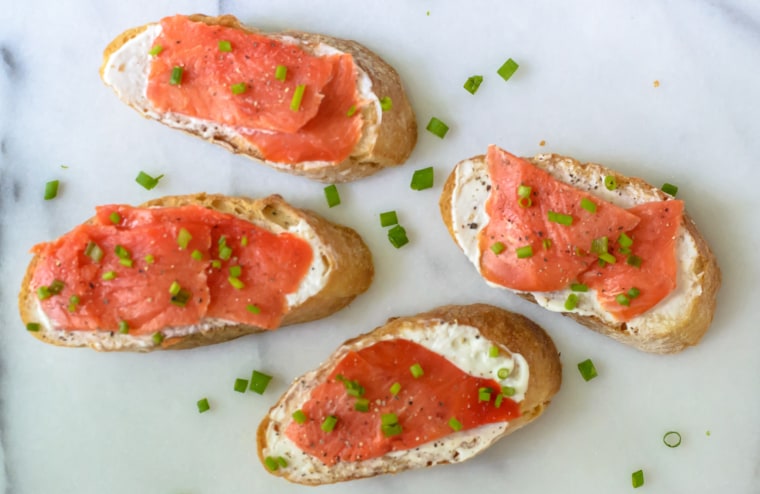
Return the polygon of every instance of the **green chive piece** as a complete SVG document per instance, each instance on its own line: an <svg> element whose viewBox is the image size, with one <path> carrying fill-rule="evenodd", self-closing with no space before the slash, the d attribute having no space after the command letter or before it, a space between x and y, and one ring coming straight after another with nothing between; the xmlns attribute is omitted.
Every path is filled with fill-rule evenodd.
<svg viewBox="0 0 760 494"><path fill-rule="evenodd" d="M506 81L510 79L520 66L510 57L496 72Z"/></svg>
<svg viewBox="0 0 760 494"><path fill-rule="evenodd" d="M393 386L392 384L389 390L392 395L395 396L400 392L401 388L401 384L398 382L394 382Z"/></svg>
<svg viewBox="0 0 760 494"><path fill-rule="evenodd" d="M69 299L68 311L70 312L74 312L80 302L80 298L76 295L72 295Z"/></svg>
<svg viewBox="0 0 760 494"><path fill-rule="evenodd" d="M644 475L643 470L639 470L632 473L632 484L633 488L637 488L643 486L644 484Z"/></svg>
<svg viewBox="0 0 760 494"><path fill-rule="evenodd" d="M263 373L256 370L254 370L251 377L250 382L250 390L261 395L264 393L270 382L272 378L272 376Z"/></svg>
<svg viewBox="0 0 760 494"><path fill-rule="evenodd" d="M306 87L307 86L303 84L301 84L296 86L290 105L290 109L293 111L299 111L303 97Z"/></svg>
<svg viewBox="0 0 760 494"><path fill-rule="evenodd" d="M356 113L357 109L355 105L351 105L347 111L346 114L347 117L351 117L352 116Z"/></svg>
<svg viewBox="0 0 760 494"><path fill-rule="evenodd" d="M451 429L455 431L460 431L463 427L462 423L458 421L455 417L453 417L448 421L448 425L452 428Z"/></svg>
<svg viewBox="0 0 760 494"><path fill-rule="evenodd" d="M416 170L413 174L410 186L412 190L416 190L418 191L428 189L433 187L434 181L434 170L432 166L425 168Z"/></svg>
<svg viewBox="0 0 760 494"><path fill-rule="evenodd" d="M118 332L122 334L128 334L129 330L129 326L127 322L123 320L120 320L118 328Z"/></svg>
<svg viewBox="0 0 760 494"><path fill-rule="evenodd" d="M382 227L392 226L398 224L397 214L396 211L390 211L386 212L380 213L380 222Z"/></svg>
<svg viewBox="0 0 760 494"><path fill-rule="evenodd" d="M596 238L592 240L591 248L591 252L598 254L603 254L608 252L608 237L604 236L602 237Z"/></svg>
<svg viewBox="0 0 760 494"><path fill-rule="evenodd" d="M435 117L431 117L431 118L425 129L440 138L443 139L448 132L449 128L444 122L439 119Z"/></svg>
<svg viewBox="0 0 760 494"><path fill-rule="evenodd" d="M585 197L583 199L582 197L580 204L583 209L591 213L596 213L597 209L597 207L596 203Z"/></svg>
<svg viewBox="0 0 760 494"><path fill-rule="evenodd" d="M85 249L84 254L92 259L94 262L99 263L102 259L104 253L100 247L93 241L89 241Z"/></svg>
<svg viewBox="0 0 760 494"><path fill-rule="evenodd" d="M479 75L470 76L466 81L463 86L465 90L474 95L483 81L483 76Z"/></svg>
<svg viewBox="0 0 760 494"><path fill-rule="evenodd" d="M528 258L533 256L533 252L532 247L531 245L528 245L517 248L516 251L517 258L521 259Z"/></svg>
<svg viewBox="0 0 760 494"><path fill-rule="evenodd" d="M36 332L40 330L40 324L35 322L31 322L26 324L26 327L27 331Z"/></svg>
<svg viewBox="0 0 760 494"><path fill-rule="evenodd" d="M621 233L617 241L620 246L624 248L630 248L633 244L633 239L630 237L625 233Z"/></svg>
<svg viewBox="0 0 760 494"><path fill-rule="evenodd" d="M491 397L492 390L487 387L483 387L478 389L478 400L479 402L486 401L490 401Z"/></svg>
<svg viewBox="0 0 760 494"><path fill-rule="evenodd" d="M626 264L637 268L641 267L642 261L642 260L639 256L633 255L629 255L626 260Z"/></svg>
<svg viewBox="0 0 760 494"><path fill-rule="evenodd" d="M180 66L175 66L172 70L169 82L170 85L180 85L182 80L184 69Z"/></svg>
<svg viewBox="0 0 760 494"><path fill-rule="evenodd" d="M191 253L191 257L195 260L202 260L203 256L202 252L196 249Z"/></svg>
<svg viewBox="0 0 760 494"><path fill-rule="evenodd" d="M671 448L675 448L679 446L682 442L682 438L680 433L676 431L667 431L663 437L663 442L667 447Z"/></svg>
<svg viewBox="0 0 760 494"><path fill-rule="evenodd" d="M48 287L49 292L54 295L60 294L64 287L65 286L63 281L56 279L54 279Z"/></svg>
<svg viewBox="0 0 760 494"><path fill-rule="evenodd" d="M276 459L270 456L267 456L264 461L266 468L270 471L276 471L279 467L279 465Z"/></svg>
<svg viewBox="0 0 760 494"><path fill-rule="evenodd" d="M162 332L154 332L152 336L152 340L155 345L159 345L164 341L165 337Z"/></svg>
<svg viewBox="0 0 760 494"><path fill-rule="evenodd" d="M640 289L636 287L633 287L628 290L627 295L632 299L638 297L640 294Z"/></svg>
<svg viewBox="0 0 760 494"><path fill-rule="evenodd" d="M496 255L498 255L505 250L506 247L504 243L498 241L493 244L492 244L490 248L492 252Z"/></svg>
<svg viewBox="0 0 760 494"><path fill-rule="evenodd" d="M281 468L284 468L288 466L288 462L287 461L284 457L280 456L279 455L276 459L277 462Z"/></svg>
<svg viewBox="0 0 760 494"><path fill-rule="evenodd" d="M121 245L117 244L114 249L115 254L121 259L127 259L131 258L131 255L127 249Z"/></svg>
<svg viewBox="0 0 760 494"><path fill-rule="evenodd" d="M221 52L231 52L232 50L231 44L230 41L226 40L220 40L218 43L218 50Z"/></svg>
<svg viewBox="0 0 760 494"><path fill-rule="evenodd" d="M231 277L238 278L241 276L242 272L242 267L238 265L234 265L236 266L230 266L229 269L229 273Z"/></svg>
<svg viewBox="0 0 760 494"><path fill-rule="evenodd" d="M578 302L578 295L575 293L570 293L567 298L564 304L564 307L566 311L570 311L574 310L577 306Z"/></svg>
<svg viewBox="0 0 760 494"><path fill-rule="evenodd" d="M244 236L241 237L240 244L243 248L244 247L248 245L248 237L244 235Z"/></svg>
<svg viewBox="0 0 760 494"><path fill-rule="evenodd" d="M197 401L197 408L199 412L199 413L203 413L209 410L210 406L207 398L203 398Z"/></svg>
<svg viewBox="0 0 760 494"><path fill-rule="evenodd" d="M325 197L329 208L331 208L340 204L341 202L339 193L335 184L330 185L325 187L324 190Z"/></svg>
<svg viewBox="0 0 760 494"><path fill-rule="evenodd" d="M192 238L192 236L188 230L183 227L179 232L176 240L178 245L179 245L180 249L186 249L189 243Z"/></svg>
<svg viewBox="0 0 760 494"><path fill-rule="evenodd" d="M571 291L576 292L586 292L588 291L588 287L586 284L578 283L572 283L570 286Z"/></svg>
<svg viewBox="0 0 760 494"><path fill-rule="evenodd" d="M570 226L573 222L573 218L571 215L559 213L550 210L547 215L549 221L561 224L565 226Z"/></svg>
<svg viewBox="0 0 760 494"><path fill-rule="evenodd" d="M504 395L502 394L498 394L495 399L494 402L494 407L496 408L500 408L504 398Z"/></svg>
<svg viewBox="0 0 760 494"><path fill-rule="evenodd" d="M401 225L397 225L388 230L388 237L389 241L394 247L398 249L405 245L409 242L405 229Z"/></svg>
<svg viewBox="0 0 760 494"><path fill-rule="evenodd" d="M599 259L607 263L611 264L615 264L616 262L616 258L611 254L607 252L600 254L599 255Z"/></svg>
<svg viewBox="0 0 760 494"><path fill-rule="evenodd" d="M211 263L212 268L221 269L221 261L219 260L212 260Z"/></svg>
<svg viewBox="0 0 760 494"><path fill-rule="evenodd" d="M148 254L144 257L144 261L148 264L153 264L155 261L155 259L153 255L152 254Z"/></svg>
<svg viewBox="0 0 760 494"><path fill-rule="evenodd" d="M156 187L160 180L164 175L162 174L156 177L151 176L142 171L141 170L135 180L139 184L147 190L151 190Z"/></svg>
<svg viewBox="0 0 760 494"><path fill-rule="evenodd" d="M235 84L234 84L230 86L230 88L231 92L235 95L239 95L243 93L247 90L247 84L243 82Z"/></svg>
<svg viewBox="0 0 760 494"><path fill-rule="evenodd" d="M235 289L239 290L244 289L245 285L239 278L231 277L233 276L228 276L228 281Z"/></svg>
<svg viewBox="0 0 760 494"><path fill-rule="evenodd" d="M499 356L500 352L499 347L494 345L491 345L489 349L489 357L491 358L495 358Z"/></svg>
<svg viewBox="0 0 760 494"><path fill-rule="evenodd" d="M424 375L424 371L419 363L415 363L410 367L410 371L412 375L415 379L419 378Z"/></svg>
<svg viewBox="0 0 760 494"><path fill-rule="evenodd" d="M299 409L294 412L293 411L292 417L296 423L301 424L303 424L307 422L308 418L303 410Z"/></svg>
<svg viewBox="0 0 760 494"><path fill-rule="evenodd" d="M44 300L51 297L52 295L49 290L47 286L39 286L37 290L37 295L39 300Z"/></svg>
<svg viewBox="0 0 760 494"><path fill-rule="evenodd" d="M160 54L163 50L163 49L162 45L154 45L149 52L149 55L154 56L154 57Z"/></svg>
<svg viewBox="0 0 760 494"><path fill-rule="evenodd" d="M248 387L249 381L246 379L241 378L237 378L234 383L233 390L240 393L245 393Z"/></svg>
<svg viewBox="0 0 760 494"><path fill-rule="evenodd" d="M604 185L606 189L612 191L617 189L617 181L615 177L610 175L604 177Z"/></svg>
<svg viewBox="0 0 760 494"><path fill-rule="evenodd" d="M615 299L618 304L624 306L629 306L630 304L630 297L623 293L616 295Z"/></svg>
<svg viewBox="0 0 760 494"><path fill-rule="evenodd" d="M364 412L368 412L369 410L369 399L365 398L359 398L355 401L354 405L354 409L357 411Z"/></svg>
<svg viewBox="0 0 760 494"><path fill-rule="evenodd" d="M513 396L516 392L515 388L514 387L506 386L501 386L501 391L503 395L509 397Z"/></svg>
<svg viewBox="0 0 760 494"><path fill-rule="evenodd" d="M120 258L119 261L120 264L126 267L132 267L133 265L133 260L129 258Z"/></svg>
<svg viewBox="0 0 760 494"><path fill-rule="evenodd" d="M185 307L191 296L190 292L184 289L180 289L178 293L173 295L170 299L170 302L174 305L181 307Z"/></svg>
<svg viewBox="0 0 760 494"><path fill-rule="evenodd" d="M276 67L275 74L275 79L281 81L285 82L287 75L287 67L283 65L279 65Z"/></svg>
<svg viewBox="0 0 760 494"><path fill-rule="evenodd" d="M542 240L542 245L544 249L544 250L548 250L551 246L552 244L551 240L547 238Z"/></svg>
<svg viewBox="0 0 760 494"><path fill-rule="evenodd" d="M678 190L678 186L668 183L664 183L661 188L662 191L667 194L673 197L677 195Z"/></svg>
<svg viewBox="0 0 760 494"><path fill-rule="evenodd" d="M337 424L338 418L332 415L328 415L323 421L320 427L323 432L329 433L333 431L336 424Z"/></svg>
<svg viewBox="0 0 760 494"><path fill-rule="evenodd" d="M109 219L112 223L117 225L121 222L122 218L120 214L115 211L111 213L110 212Z"/></svg>
<svg viewBox="0 0 760 494"><path fill-rule="evenodd" d="M176 295L180 292L181 288L181 286L177 281L173 281L170 286L169 289L169 293L172 295Z"/></svg>
<svg viewBox="0 0 760 494"><path fill-rule="evenodd" d="M381 414L381 430L386 437L398 435L402 433L402 428L398 421L398 416L394 413L389 413L385 414Z"/></svg>
<svg viewBox="0 0 760 494"><path fill-rule="evenodd" d="M57 196L59 185L59 180L53 180L47 182L45 186L44 196L44 200L49 200L53 199Z"/></svg>
<svg viewBox="0 0 760 494"><path fill-rule="evenodd" d="M505 379L509 376L510 372L510 370L506 368L500 368L497 372L497 376L500 380L504 380Z"/></svg>
<svg viewBox="0 0 760 494"><path fill-rule="evenodd" d="M392 101L391 97L387 96L384 97L380 99L380 103L382 111L388 111L392 109Z"/></svg>
<svg viewBox="0 0 760 494"><path fill-rule="evenodd" d="M225 260L225 261L230 259L232 253L232 249L229 246L225 245L219 248L219 257L221 260Z"/></svg>
<svg viewBox="0 0 760 494"><path fill-rule="evenodd" d="M246 306L246 310L251 313L254 314L259 314L261 311L259 307L253 304L247 304Z"/></svg>
<svg viewBox="0 0 760 494"><path fill-rule="evenodd" d="M115 271L108 271L104 273L103 272L102 279L107 281L115 279L117 275Z"/></svg>
<svg viewBox="0 0 760 494"><path fill-rule="evenodd" d="M518 205L522 208L528 208L532 206L532 199L529 197L519 197L518 200Z"/></svg>
<svg viewBox="0 0 760 494"><path fill-rule="evenodd" d="M532 191L532 187L521 184L522 185L519 185L517 189L517 193L518 197L522 198L531 196Z"/></svg>
<svg viewBox="0 0 760 494"><path fill-rule="evenodd" d="M589 381L594 378L598 376L597 371L592 360L588 359L577 364L578 369L581 375L585 381Z"/></svg>

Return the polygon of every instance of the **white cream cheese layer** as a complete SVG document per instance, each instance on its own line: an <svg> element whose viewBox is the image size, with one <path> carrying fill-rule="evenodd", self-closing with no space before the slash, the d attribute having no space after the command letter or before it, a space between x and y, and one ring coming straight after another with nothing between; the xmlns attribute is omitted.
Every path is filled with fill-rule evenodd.
<svg viewBox="0 0 760 494"><path fill-rule="evenodd" d="M456 168L455 185L451 200L453 225L457 242L473 265L480 271L480 257L479 235L490 219L484 207L491 191L491 182L485 158L462 161ZM627 322L628 331L657 332L663 321L681 318L690 307L690 301L701 294L700 280L694 266L698 258L695 240L683 225L679 228L676 246L678 264L676 289L649 311ZM661 199L654 193L630 184L611 192L601 185L605 177L599 174L580 179L569 172L567 167L548 165L550 155L538 155L535 160L539 164L545 163L544 169L557 179L625 209L635 205ZM610 324L617 323L598 303L595 290L579 294L579 305L571 312L586 316L595 316ZM567 289L549 292L529 292L543 308L558 312L568 312L563 305L571 291ZM486 280L489 285L501 288L505 287Z"/></svg>
<svg viewBox="0 0 760 494"><path fill-rule="evenodd" d="M467 460L498 439L508 426L507 422L487 424L473 429L454 432L443 438L423 444L411 450L391 452L381 457L356 462L338 463L330 468L301 450L285 435L284 430L292 420L291 416L308 398L313 388L317 386L315 379L317 371L312 371L301 378L290 390L279 406L270 412L272 420L265 432L267 447L264 452L265 456L281 456L287 460L289 469L294 470L293 476L306 481L310 479L325 479L331 475L344 476L343 470L349 471L358 476L364 476L387 469L391 465L404 463L413 467L422 467L440 463L453 463ZM424 327L410 323L396 335L388 335L378 340L363 342L342 349L334 358L331 365L336 365L348 351L355 351L373 344L377 341L404 339L414 342L446 358L463 371L473 376L494 379L502 385L514 388L515 393L512 399L518 402L523 400L527 391L530 373L528 364L522 355L510 352L508 348L500 347L499 357L490 357L489 352L494 343L480 335L478 329L470 326L436 321L432 321ZM509 375L504 379L499 379L497 373L500 368L509 368ZM403 415L398 419L403 425Z"/></svg>

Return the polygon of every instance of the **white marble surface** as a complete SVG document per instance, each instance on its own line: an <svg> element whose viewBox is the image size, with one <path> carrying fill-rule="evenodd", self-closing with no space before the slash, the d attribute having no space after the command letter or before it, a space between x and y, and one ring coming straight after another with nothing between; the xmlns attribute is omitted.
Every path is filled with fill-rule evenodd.
<svg viewBox="0 0 760 494"><path fill-rule="evenodd" d="M320 488L318 492L452 492L593 493L630 492L630 472L644 468L647 493L760 493L760 350L758 188L760 177L760 6L755 0L523 2L401 1L190 1L114 2L41 0L37 2L7 2L0 11L0 325L0 492L16 494L311 492L266 474L255 458L253 434L260 419L292 377L315 366L344 339L377 326L389 316L412 313L446 303L484 301L525 313L547 328L562 353L565 383L544 417L468 463ZM259 196L275 192L359 231L374 252L377 276L371 289L343 312L325 320L198 350L144 355L99 353L44 345L27 334L17 315L16 294L33 244L59 236L89 216L97 203L138 203L161 195L202 191ZM604 163L657 184L678 183L689 210L718 256L725 278L713 327L699 346L674 356L649 355L622 346L507 294L486 287L448 237L436 209L442 182L457 160L483 152L490 142L524 155L548 150ZM121 30L179 12L234 13L247 23L269 29L296 28L359 39L395 65L404 78L420 124L420 142L406 166L340 188L344 204L328 210L319 184L281 174L139 117L101 84L97 73L104 45ZM231 383L254 368L265 369L276 376L266 396L236 394ZM387 241L376 214L396 208L412 242L398 252ZM435 189L414 193L408 186L413 169L435 166ZM132 181L139 170L167 176L154 191L145 191ZM432 114L452 125L443 142L423 129ZM575 365L591 356L601 376L587 384L581 380ZM505 84L494 72L508 56L521 63L516 76ZM475 97L461 89L466 78L481 72L487 78ZM60 196L49 203L41 200L45 181L60 179ZM667 430L681 431L684 444L668 450L660 440ZM208 395L215 409L199 416L194 401Z"/></svg>

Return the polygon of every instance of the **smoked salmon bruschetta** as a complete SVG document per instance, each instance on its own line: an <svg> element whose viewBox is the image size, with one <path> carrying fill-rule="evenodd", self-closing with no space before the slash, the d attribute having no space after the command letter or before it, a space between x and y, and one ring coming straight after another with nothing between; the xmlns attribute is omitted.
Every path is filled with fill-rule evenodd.
<svg viewBox="0 0 760 494"><path fill-rule="evenodd" d="M200 194L159 198L139 206L111 205L98 207L95 216L56 240L32 247L33 257L22 284L19 300L21 317L30 333L45 342L70 347L87 346L100 351L149 351L161 349L182 349L226 341L240 336L325 317L342 308L367 289L374 275L371 253L355 230L331 223L309 211L295 209L277 195L259 199Z"/></svg>
<svg viewBox="0 0 760 494"><path fill-rule="evenodd" d="M105 50L100 73L103 81L115 91L119 98L144 116L218 144L236 153L246 155L279 170L324 182L346 182L372 174L383 168L402 164L411 153L417 138L416 120L397 72L377 55L357 42L295 31L266 34L244 26L233 16L176 15L157 22L128 30L116 37Z"/></svg>
<svg viewBox="0 0 760 494"><path fill-rule="evenodd" d="M684 208L683 202L637 178L626 177L598 164L580 163L574 159L546 153L529 159L520 158L492 145L486 155L477 156L458 163L446 182L439 204L443 220L456 243L490 285L510 290L545 308L562 313L594 330L645 351L657 353L673 353L698 343L712 322L721 275L715 257Z"/></svg>
<svg viewBox="0 0 760 494"><path fill-rule="evenodd" d="M312 485L332 483L441 464L463 462L482 452L496 441L540 416L561 386L561 364L554 343L543 330L527 318L490 305L478 304L462 306L444 306L420 315L390 319L384 326L345 342L318 368L298 378L271 409L258 428L257 438L259 458L269 472L293 482Z"/></svg>

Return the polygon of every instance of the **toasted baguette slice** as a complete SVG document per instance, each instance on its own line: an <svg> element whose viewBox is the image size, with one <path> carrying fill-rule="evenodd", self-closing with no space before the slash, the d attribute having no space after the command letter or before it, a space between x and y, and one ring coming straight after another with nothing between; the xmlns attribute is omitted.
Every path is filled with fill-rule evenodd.
<svg viewBox="0 0 760 494"><path fill-rule="evenodd" d="M489 305L477 304L462 306L445 306L418 315L391 319L383 326L345 342L319 367L294 380L291 386L271 409L258 428L257 439L259 457L267 470L292 482L311 485L332 483L442 464L462 462L482 452L501 438L532 421L542 414L561 385L561 365L557 351L550 337L538 326L523 316ZM498 380L497 371L502 366L510 367L509 377L499 383L512 387L516 393L512 396L521 415L508 422L497 422L457 431L447 427L448 434L407 450L390 451L377 457L352 461L341 461L329 466L319 459L304 452L285 434L288 426L299 427L291 415L302 408L314 389L325 381L348 352L370 347L378 342L398 339L411 340L441 355L468 374ZM395 398L389 398L392 407L399 405L398 422L404 427L406 404L419 398L405 393L404 386ZM281 457L286 460L288 466L274 470L266 465ZM374 399L366 416L379 415ZM332 434L340 434L342 415L337 411L338 422ZM493 346L500 348L496 359L489 352ZM435 369L428 369L420 379L435 374ZM428 417L429 420L450 420L446 417ZM346 438L356 444L362 438ZM497 406L493 398L487 406ZM435 400L447 400L439 394ZM322 420L316 416L307 420Z"/></svg>
<svg viewBox="0 0 760 494"><path fill-rule="evenodd" d="M235 216L276 234L287 232L297 236L310 244L313 256L308 272L295 292L288 294L286 310L280 322L281 326L309 321L325 317L341 309L369 287L374 274L371 253L359 235L352 229L329 222L312 212L295 208L276 195L260 199L201 194L193 195L169 196L149 201L140 206L154 208L197 205ZM161 330L163 340L154 338L151 334L133 335L110 330L82 330L66 331L56 328L42 311L38 296L29 286L41 257L35 254L26 272L19 295L19 308L23 322L39 324L38 330L28 332L42 341L60 346L79 347L87 346L99 351L134 351L145 352L163 349L183 349L222 342L266 329L229 320L205 318L195 325L167 327Z"/></svg>
<svg viewBox="0 0 760 494"><path fill-rule="evenodd" d="M617 321L597 304L587 304L570 311L565 310L564 303L570 293L569 289L550 292L515 292L520 296L545 308L559 312L596 331L644 351L656 353L675 353L698 343L712 322L721 275L715 257L689 215L684 212L678 232L676 251L678 267L676 289L653 308L627 322ZM491 184L485 156L479 155L458 163L445 183L439 204L442 218L454 240L480 272L480 252L476 241L478 233L486 224L488 218L485 207ZM553 154L541 154L527 160L537 167L546 171L556 179L624 208L629 208L646 202L668 200L669 196L641 179L624 176L599 164L579 162L571 158ZM607 190L603 184L605 175L616 178L617 188L613 191Z"/></svg>
<svg viewBox="0 0 760 494"><path fill-rule="evenodd" d="M150 49L160 30L160 23L152 23L130 29L116 37L106 48L100 72L103 81L114 90L121 100L146 117L220 145L235 153L242 154L282 171L324 182L343 182L355 180L372 174L384 168L401 164L407 159L416 144L417 130L415 116L396 71L377 55L357 42L316 34L294 31L266 34L273 39L294 44L313 54L345 53L352 55L357 68L357 89L362 100L369 103L361 106L362 136L348 157L340 162L313 160L293 164L266 160L259 149L236 128L210 121L193 118L175 113L162 113L156 110L147 97L146 91L151 62ZM257 30L243 26L233 15L215 17L191 15L190 20L257 33ZM393 107L387 111L381 110L381 98L390 98Z"/></svg>

